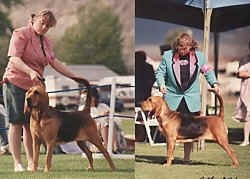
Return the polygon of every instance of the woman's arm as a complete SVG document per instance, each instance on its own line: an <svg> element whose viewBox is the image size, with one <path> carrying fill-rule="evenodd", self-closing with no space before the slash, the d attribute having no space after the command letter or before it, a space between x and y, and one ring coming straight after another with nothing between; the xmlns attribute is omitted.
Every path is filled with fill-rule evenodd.
<svg viewBox="0 0 250 179"><path fill-rule="evenodd" d="M250 76L250 72L248 71L239 71L237 74L238 79L239 78L244 78L242 79L249 78Z"/></svg>
<svg viewBox="0 0 250 179"><path fill-rule="evenodd" d="M172 53L173 52L169 51L167 52L163 55L162 60L155 73L155 75L156 81L159 87L161 92L164 94L166 93L166 86L165 81L167 73L167 62L168 58L172 58Z"/></svg>
<svg viewBox="0 0 250 179"><path fill-rule="evenodd" d="M38 80L38 78L42 78L41 77L38 72L37 72L24 63L22 59L18 57L10 57L9 62L10 60L10 62L14 67L27 74L30 76L31 80Z"/></svg>
<svg viewBox="0 0 250 179"><path fill-rule="evenodd" d="M72 78L77 78L78 76L72 72L62 63L57 59L56 58L52 64L51 62L51 66L58 72L67 77Z"/></svg>

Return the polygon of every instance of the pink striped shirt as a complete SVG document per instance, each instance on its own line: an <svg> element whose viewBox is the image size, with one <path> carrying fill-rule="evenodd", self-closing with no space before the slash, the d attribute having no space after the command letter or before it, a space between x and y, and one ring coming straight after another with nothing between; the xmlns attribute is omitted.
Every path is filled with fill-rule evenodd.
<svg viewBox="0 0 250 179"><path fill-rule="evenodd" d="M18 57L22 59L24 63L37 72L42 76L44 71L45 66L54 62L55 56L52 46L52 44L46 36L43 36L43 42L44 50L46 55L45 57L42 50L39 36L35 32L31 24L27 25L29 26L19 28L14 31L11 38L9 46L8 55L10 57ZM2 78L7 78L10 82L19 87L26 90L30 88L33 84L33 83L28 74L16 68L12 61L9 61L7 66L5 70L4 77Z"/></svg>

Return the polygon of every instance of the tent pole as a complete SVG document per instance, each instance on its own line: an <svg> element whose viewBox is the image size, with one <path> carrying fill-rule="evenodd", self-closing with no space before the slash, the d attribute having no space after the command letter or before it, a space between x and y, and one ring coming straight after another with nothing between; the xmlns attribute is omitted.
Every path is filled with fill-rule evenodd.
<svg viewBox="0 0 250 179"><path fill-rule="evenodd" d="M218 44L219 38L219 33L215 31L214 34L214 69L216 78L218 79L218 63L219 53L218 48L219 50L219 42ZM214 94L214 105L213 103L215 111L214 114L217 114L217 108L218 104L217 103L216 97Z"/></svg>
<svg viewBox="0 0 250 179"><path fill-rule="evenodd" d="M212 12L212 8L207 8L208 0L205 0L204 17L204 36L203 47L203 51L205 55L206 60L208 60L209 48L209 44L210 30L211 16ZM202 107L201 111L204 116L206 113L207 95L207 84L204 77L202 77L202 82L201 80L202 88ZM198 145L200 146L198 148L201 150L205 150L205 140L200 140Z"/></svg>
<svg viewBox="0 0 250 179"><path fill-rule="evenodd" d="M209 48L209 44L210 28L211 16L212 12L212 8L205 8L204 11L204 36L203 47L203 51L205 55L206 60L208 60ZM202 113L205 114L206 112L207 96L207 85L204 78L202 78Z"/></svg>

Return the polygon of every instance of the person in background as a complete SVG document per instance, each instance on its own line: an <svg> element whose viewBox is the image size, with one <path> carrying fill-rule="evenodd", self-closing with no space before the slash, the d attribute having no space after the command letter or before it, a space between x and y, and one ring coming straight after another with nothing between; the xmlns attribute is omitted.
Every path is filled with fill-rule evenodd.
<svg viewBox="0 0 250 179"><path fill-rule="evenodd" d="M7 117L6 111L4 107L3 100L1 96L0 98L0 134L1 138L0 143L1 144L0 149L0 154L4 155L9 154L10 154L9 149L8 142L9 144L8 139L8 134L6 126L6 115Z"/></svg>
<svg viewBox="0 0 250 179"><path fill-rule="evenodd" d="M140 106L140 103L145 100L149 97L151 96L151 92L153 85L155 81L155 77L153 68L150 64L146 62L146 53L143 51L136 51L135 54L135 96L136 106Z"/></svg>
<svg viewBox="0 0 250 179"><path fill-rule="evenodd" d="M109 123L108 118L109 120L109 117L105 115L108 115L110 110L109 106L104 103L100 103L99 98L100 98L98 90L95 88L91 88L91 117L94 118L97 125L97 128L100 133L101 139L102 137L104 147L107 149L108 143L108 139ZM117 127L119 127L115 120L114 123L114 129L112 145L113 147L113 153L120 153L122 152L120 148L119 147L117 136ZM84 105L81 104L85 104L84 102L85 98L85 94L83 93L82 92L81 97L82 101L79 107L79 110L83 109Z"/></svg>
<svg viewBox="0 0 250 179"><path fill-rule="evenodd" d="M200 90L200 82L199 77L200 73L203 73L208 83L218 91L219 91L218 84L214 72L210 66L206 62L205 56L202 52L195 50L198 48L198 44L192 37L192 36L186 33L181 33L176 39L173 45L172 50L165 51L162 57L162 60L156 72L156 80L161 92L163 93L165 100L168 104L171 110L172 110L193 115L199 115L201 107ZM192 147L192 143L184 143L184 162L190 162L190 155Z"/></svg>
<svg viewBox="0 0 250 179"><path fill-rule="evenodd" d="M238 122L243 122L244 124L244 139L240 146L248 146L249 144L250 124L250 54L248 54L248 55L241 59L239 65L238 71L237 73L237 77L241 79L240 95L237 102L234 115L233 114L233 119L237 121ZM249 51L250 49L250 40L249 42Z"/></svg>
<svg viewBox="0 0 250 179"><path fill-rule="evenodd" d="M69 78L81 78L67 69L56 57L51 42L45 34L49 31L48 30L56 25L56 20L54 14L49 10L45 9L36 14L32 14L30 22L28 25L14 30L10 41L8 53L9 60L3 76L3 95L5 107L10 125L9 132L9 145L14 163L14 172L20 172L25 171L21 158L21 142L22 130L23 132L23 142L28 164L27 169L28 171L32 170L33 161L32 159L33 155L32 148L32 140L29 125L29 119L25 118L24 113L24 100L26 91L35 84L40 84L43 77L44 68L49 64L51 66L58 72Z"/></svg>

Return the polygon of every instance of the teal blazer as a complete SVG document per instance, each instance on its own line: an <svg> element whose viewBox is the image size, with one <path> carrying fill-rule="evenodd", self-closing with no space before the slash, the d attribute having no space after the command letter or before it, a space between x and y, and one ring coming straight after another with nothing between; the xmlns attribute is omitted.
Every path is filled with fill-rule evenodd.
<svg viewBox="0 0 250 179"><path fill-rule="evenodd" d="M171 110L176 110L181 102L182 98L184 98L187 104L188 108L190 112L196 112L200 111L201 107L200 81L199 77L200 73L203 73L207 81L211 86L217 82L214 72L210 66L206 62L205 56L202 52L198 51L192 52L190 56L190 76L189 85L187 89L182 89L180 82L180 62L179 58L174 56L173 50L169 50L164 53L162 60L156 72L156 81L159 87L165 85L167 90L167 91L164 97L169 106Z"/></svg>

